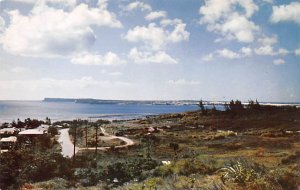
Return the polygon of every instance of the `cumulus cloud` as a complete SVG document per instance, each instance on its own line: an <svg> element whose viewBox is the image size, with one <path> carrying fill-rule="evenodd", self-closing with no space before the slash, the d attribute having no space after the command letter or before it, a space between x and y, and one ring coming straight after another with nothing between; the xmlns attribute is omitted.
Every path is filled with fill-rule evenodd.
<svg viewBox="0 0 300 190"><path fill-rule="evenodd" d="M240 55L239 54L225 48L221 50L218 50L217 52L220 57L231 59L235 59L240 58Z"/></svg>
<svg viewBox="0 0 300 190"><path fill-rule="evenodd" d="M240 50L241 53L245 56L251 56L252 54L252 49L248 47L242 47Z"/></svg>
<svg viewBox="0 0 300 190"><path fill-rule="evenodd" d="M177 23L173 26L173 30L169 30L165 27L156 25L155 23L151 23L147 26L137 26L132 29L129 30L124 38L129 41L132 42L141 42L143 43L152 49L155 50L163 49L168 43L175 43L188 40L189 38L190 33L185 30L186 24L184 23L180 20L181 21Z"/></svg>
<svg viewBox="0 0 300 190"><path fill-rule="evenodd" d="M85 4L81 4L75 7L69 12L62 9L57 9L50 7L43 3L35 5L28 16L23 15L17 10L9 11L10 23L5 30L2 36L1 42L5 50L13 54L36 57L42 57L64 56L89 49L94 43L96 39L94 32L91 26L103 26L117 28L123 27L122 26L121 22L117 20L115 14L107 10L105 3L96 8L92 8Z"/></svg>
<svg viewBox="0 0 300 190"><path fill-rule="evenodd" d="M286 49L282 48L280 48L277 53L279 55L284 56L288 54L290 52Z"/></svg>
<svg viewBox="0 0 300 190"><path fill-rule="evenodd" d="M129 58L135 62L136 63L141 63L139 64L146 63L153 63L170 64L177 64L178 62L177 60L173 58L165 52L163 51L154 52L146 51L140 51L136 48L132 48L130 51L129 56Z"/></svg>
<svg viewBox="0 0 300 190"><path fill-rule="evenodd" d="M255 23L250 20L251 16L258 10L258 6L251 0L206 0L204 5L199 8L199 14L202 16L200 20L200 24L207 24L207 30L212 31L222 34L226 39L234 39L240 42L244 42L248 43L253 41L254 39L255 32L259 30L259 27ZM241 7L243 11L240 11L240 7Z"/></svg>
<svg viewBox="0 0 300 190"><path fill-rule="evenodd" d="M265 46L262 46L258 48L255 49L255 53L259 55L274 55L273 47L269 45Z"/></svg>
<svg viewBox="0 0 300 190"><path fill-rule="evenodd" d="M300 56L300 48L299 48L295 50L295 54L296 56Z"/></svg>
<svg viewBox="0 0 300 190"><path fill-rule="evenodd" d="M160 18L165 18L167 15L166 11L152 11L154 12L150 12L147 16L146 14L145 19L150 21L153 20Z"/></svg>
<svg viewBox="0 0 300 190"><path fill-rule="evenodd" d="M199 85L200 83L199 81L195 81L191 80L191 81L183 79L179 79L177 80L171 80L167 81L167 84L174 85L184 85L182 86L187 85Z"/></svg>
<svg viewBox="0 0 300 190"><path fill-rule="evenodd" d="M126 62L126 61L121 59L117 54L110 52L109 52L104 55L96 54L85 53L83 54L79 54L71 58L71 63L75 64L86 65L104 65L111 66L125 64Z"/></svg>
<svg viewBox="0 0 300 190"><path fill-rule="evenodd" d="M143 11L151 11L152 9L152 7L148 4L143 2L137 1L130 3L125 7L124 6L124 10L129 12L132 11L139 9Z"/></svg>
<svg viewBox="0 0 300 190"><path fill-rule="evenodd" d="M243 47L237 52L233 51L226 48L219 50L217 50L214 52L204 56L202 58L203 61L211 61L216 57L230 59L237 59L252 56L252 49L248 47Z"/></svg>
<svg viewBox="0 0 300 190"><path fill-rule="evenodd" d="M279 55L284 56L288 54L289 52L289 51L283 48L278 49L278 51L274 51L273 47L269 45L265 45L255 49L255 53L258 55L263 55L274 56Z"/></svg>
<svg viewBox="0 0 300 190"><path fill-rule="evenodd" d="M265 46L269 46L268 45L270 46L276 44L278 41L278 39L276 35L274 35L270 37L265 37L267 36L258 39L258 42Z"/></svg>
<svg viewBox="0 0 300 190"><path fill-rule="evenodd" d="M4 31L5 25L5 21L0 15L0 32ZM1 42L1 41L0 40L0 42Z"/></svg>
<svg viewBox="0 0 300 190"><path fill-rule="evenodd" d="M299 24L300 24L300 2L292 2L289 4L285 5L273 6L272 9L272 14L270 18L271 22L275 23L289 21L295 22Z"/></svg>
<svg viewBox="0 0 300 190"><path fill-rule="evenodd" d="M282 59L277 59L273 61L273 64L278 65L286 64L284 63L286 62Z"/></svg>

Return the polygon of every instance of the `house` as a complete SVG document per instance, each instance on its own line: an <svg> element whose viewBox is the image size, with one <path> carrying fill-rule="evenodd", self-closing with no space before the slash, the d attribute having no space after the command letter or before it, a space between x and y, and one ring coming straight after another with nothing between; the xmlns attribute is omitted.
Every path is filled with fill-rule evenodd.
<svg viewBox="0 0 300 190"><path fill-rule="evenodd" d="M36 129L30 129L19 132L19 135L22 136L38 136L43 135L47 133L48 132L42 129L34 128Z"/></svg>
<svg viewBox="0 0 300 190"><path fill-rule="evenodd" d="M10 128L6 128L0 129L0 136L6 136L9 135L7 136L15 135L18 131L18 129L14 127L8 127Z"/></svg>
<svg viewBox="0 0 300 190"><path fill-rule="evenodd" d="M1 149L8 149L12 148L15 143L16 143L17 139L17 137L13 136L9 136L11 137L1 138L0 141L0 145Z"/></svg>
<svg viewBox="0 0 300 190"><path fill-rule="evenodd" d="M33 129L29 129L19 132L19 135L22 136L34 136L32 137L36 136L43 135L48 133L49 125L45 125L43 124L38 127Z"/></svg>

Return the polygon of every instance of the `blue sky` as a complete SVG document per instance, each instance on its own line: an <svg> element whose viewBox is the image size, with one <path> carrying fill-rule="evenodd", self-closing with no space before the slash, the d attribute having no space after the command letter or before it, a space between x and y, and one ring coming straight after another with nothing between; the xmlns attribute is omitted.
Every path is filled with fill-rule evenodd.
<svg viewBox="0 0 300 190"><path fill-rule="evenodd" d="M34 100L47 97L119 99L142 100L175 100L186 99L223 100L227 101L232 99L268 101L300 102L300 1L274 0L165 0L158 1L99 0L0 0L0 99Z"/></svg>

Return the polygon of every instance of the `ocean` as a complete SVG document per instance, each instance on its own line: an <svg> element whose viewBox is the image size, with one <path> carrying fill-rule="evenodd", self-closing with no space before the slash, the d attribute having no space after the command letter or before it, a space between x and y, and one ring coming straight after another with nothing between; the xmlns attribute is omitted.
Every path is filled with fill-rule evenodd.
<svg viewBox="0 0 300 190"><path fill-rule="evenodd" d="M186 105L164 104L132 103L127 103L123 101L122 103L103 103L91 104L87 103L65 102L27 101L0 101L0 123L11 122L18 119L23 120L27 118L44 120L47 116L53 121L66 120L70 120L78 118L82 119L86 119L90 118L94 120L99 119L115 120L126 119L131 119L144 117L150 115L155 115L167 113L176 113L180 112L191 111L199 109L197 105Z"/></svg>

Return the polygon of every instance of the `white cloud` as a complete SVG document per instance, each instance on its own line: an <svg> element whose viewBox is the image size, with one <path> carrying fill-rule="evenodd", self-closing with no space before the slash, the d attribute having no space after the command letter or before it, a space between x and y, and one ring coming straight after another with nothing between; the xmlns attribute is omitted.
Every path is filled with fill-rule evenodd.
<svg viewBox="0 0 300 190"><path fill-rule="evenodd" d="M141 41L147 44L153 48L154 49L160 49L165 45L166 41L166 34L163 28L159 27L155 24L153 23L151 23L147 26L137 26L134 28L129 30L124 38L131 42L139 42Z"/></svg>
<svg viewBox="0 0 300 190"><path fill-rule="evenodd" d="M190 33L185 30L186 24L184 23L180 20L180 22L176 23L174 26L173 30L169 31L169 30L163 27L158 26L154 23L151 23L147 26L137 26L132 29L129 30L124 38L131 42L142 42L152 49L155 50L163 49L168 43L175 43L188 40L189 38Z"/></svg>
<svg viewBox="0 0 300 190"><path fill-rule="evenodd" d="M170 34L169 32L168 41L169 41L174 43L182 41L187 41L189 39L190 33L185 30L186 24L181 22L177 24L175 24L174 29Z"/></svg>
<svg viewBox="0 0 300 190"><path fill-rule="evenodd" d="M225 38L230 39L234 39L240 42L244 42L248 43L254 40L255 31L259 31L259 27L253 22L249 18L258 10L258 6L251 0L206 0L204 5L200 7L199 12L202 16L200 20L200 24L207 24L207 30L212 31L222 34ZM240 6L244 10L240 12Z"/></svg>
<svg viewBox="0 0 300 190"><path fill-rule="evenodd" d="M251 56L252 54L252 49L248 47L242 47L240 50L241 53L245 56Z"/></svg>
<svg viewBox="0 0 300 190"><path fill-rule="evenodd" d="M161 26L165 27L171 25L176 25L182 23L182 20L177 18L173 19L171 19L165 18L166 19L162 19L160 22Z"/></svg>
<svg viewBox="0 0 300 190"><path fill-rule="evenodd" d="M268 45L270 46L276 44L278 41L278 39L276 35L271 36L273 37L266 37L260 38L259 37L258 42L265 46L269 46Z"/></svg>
<svg viewBox="0 0 300 190"><path fill-rule="evenodd" d="M125 64L126 62L127 61L123 60L117 55L111 52L109 52L104 55L94 54L87 53L81 54L75 56L71 59L71 63L75 64L88 65L104 65L111 66Z"/></svg>
<svg viewBox="0 0 300 190"><path fill-rule="evenodd" d="M131 59L136 63L152 63L171 64L177 64L178 62L177 60L173 58L165 52L164 51L160 51L153 53L154 52L143 51L143 52L138 50L137 48L133 48L130 50L129 57Z"/></svg>
<svg viewBox="0 0 300 190"><path fill-rule="evenodd" d="M45 56L51 57L52 56L62 56L69 55L75 52L85 51L93 45L96 37L91 26L104 26L116 28L122 27L122 24L117 20L115 15L107 10L105 5L95 8L91 8L85 4L81 4L77 6L69 12L59 9L52 8L42 3L36 5L32 10L28 16L21 15L19 11L15 10L9 12L10 18L10 23L3 33L1 41L5 50L11 53L26 56L40 57Z"/></svg>
<svg viewBox="0 0 300 190"><path fill-rule="evenodd" d="M259 27L245 17L237 14L233 14L219 27L214 28L221 31L223 35L230 39L231 38L235 39L241 42L252 42L254 39L254 32L258 30L260 28Z"/></svg>
<svg viewBox="0 0 300 190"><path fill-rule="evenodd" d="M288 54L289 52L289 51L283 48L280 48L277 53L279 55L284 56Z"/></svg>
<svg viewBox="0 0 300 190"><path fill-rule="evenodd" d="M283 56L287 55L289 52L289 51L283 48L278 49L278 51L274 51L273 47L269 45L265 45L255 49L255 53L258 55L263 55L274 56L278 55Z"/></svg>
<svg viewBox="0 0 300 190"><path fill-rule="evenodd" d="M216 53L221 57L231 59L236 59L242 57L237 53L232 51L225 48L221 50L216 51L218 52Z"/></svg>
<svg viewBox="0 0 300 190"><path fill-rule="evenodd" d="M273 64L278 65L286 64L284 63L286 62L282 59L277 59L273 61Z"/></svg>
<svg viewBox="0 0 300 190"><path fill-rule="evenodd" d="M129 12L134 10L139 9L143 11L151 11L152 9L150 5L146 3L138 1L134 1L136 2L133 2L127 5L124 9L124 10Z"/></svg>
<svg viewBox="0 0 300 190"><path fill-rule="evenodd" d="M209 54L202 57L201 60L204 61L209 62L207 61L212 61L214 58L214 54L213 53L209 53Z"/></svg>
<svg viewBox="0 0 300 190"><path fill-rule="evenodd" d="M203 61L212 61L215 57L219 57L229 59L237 59L252 56L252 49L248 47L243 47L237 52L233 51L226 48L225 48L221 50L217 50L214 52L204 56L202 58Z"/></svg>
<svg viewBox="0 0 300 190"><path fill-rule="evenodd" d="M145 19L150 21L153 20L160 18L165 18L167 15L166 11L152 11L154 12L150 12L147 16L146 14Z"/></svg>
<svg viewBox="0 0 300 190"><path fill-rule="evenodd" d="M199 85L200 83L199 81L195 81L191 80L191 81L183 79L179 79L177 80L171 80L167 81L167 84L174 85L184 85L182 86L189 85Z"/></svg>
<svg viewBox="0 0 300 190"><path fill-rule="evenodd" d="M5 26L5 21L0 15L0 32L2 32L4 30Z"/></svg>
<svg viewBox="0 0 300 190"><path fill-rule="evenodd" d="M273 6L272 9L273 11L270 19L271 21L271 22L275 23L288 21L292 21L297 23L300 24L300 2L291 2L291 3L287 5Z"/></svg>
<svg viewBox="0 0 300 190"><path fill-rule="evenodd" d="M299 48L295 50L295 54L296 56L300 56L300 48Z"/></svg>
<svg viewBox="0 0 300 190"><path fill-rule="evenodd" d="M265 45L267 46L262 46L258 48L255 49L255 53L259 55L273 55L275 54L273 50L273 47L269 45Z"/></svg>

